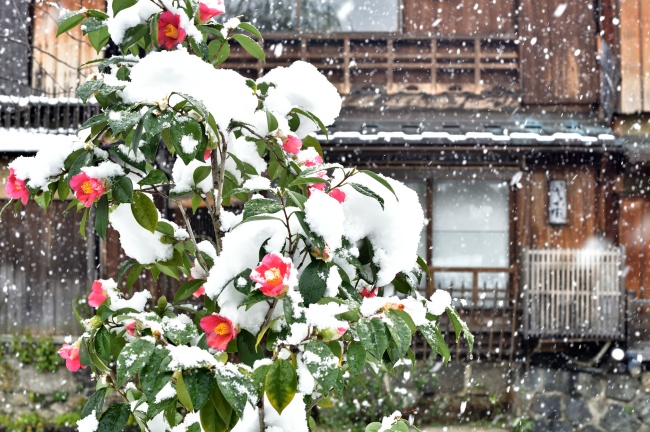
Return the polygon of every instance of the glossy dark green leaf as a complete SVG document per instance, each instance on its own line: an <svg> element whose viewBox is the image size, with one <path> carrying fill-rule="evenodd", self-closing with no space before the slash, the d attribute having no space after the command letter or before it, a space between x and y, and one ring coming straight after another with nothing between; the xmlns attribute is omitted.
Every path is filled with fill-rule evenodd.
<svg viewBox="0 0 650 432"><path fill-rule="evenodd" d="M94 347L97 354L105 363L109 363L111 358L110 339L109 331L102 325L96 333L94 339Z"/></svg>
<svg viewBox="0 0 650 432"><path fill-rule="evenodd" d="M183 380L194 409L196 411L200 410L210 398L215 380L213 372L207 369L201 368L183 371Z"/></svg>
<svg viewBox="0 0 650 432"><path fill-rule="evenodd" d="M259 198L248 201L244 206L243 221L253 216L264 214L272 214L281 211L283 207L281 203L277 201L265 198Z"/></svg>
<svg viewBox="0 0 650 432"><path fill-rule="evenodd" d="M125 428L131 413L129 403L119 403L109 406L108 408L102 415L99 421L97 432L123 432Z"/></svg>
<svg viewBox="0 0 650 432"><path fill-rule="evenodd" d="M57 37L61 34L66 32L72 29L83 22L85 18L83 10L78 10L76 11L69 11L60 15L57 22L58 26L56 35Z"/></svg>
<svg viewBox="0 0 650 432"><path fill-rule="evenodd" d="M357 183L349 183L356 191L364 195L374 199L379 203L383 211L384 207L384 199L380 196L365 186Z"/></svg>
<svg viewBox="0 0 650 432"><path fill-rule="evenodd" d="M168 182L168 178L166 174L162 171L158 169L154 169L147 174L143 179L138 182L138 184L143 185L152 185L165 184Z"/></svg>
<svg viewBox="0 0 650 432"><path fill-rule="evenodd" d="M303 297L305 306L319 301L324 295L327 285L327 280L329 273L329 269L327 263L322 260L315 260L308 265L303 271L299 280L299 290Z"/></svg>
<svg viewBox="0 0 650 432"><path fill-rule="evenodd" d="M364 318L359 321L357 325L357 331L360 341L364 348L376 358L381 359L388 346L389 341L388 334L385 323L380 319L376 317L372 318Z"/></svg>
<svg viewBox="0 0 650 432"><path fill-rule="evenodd" d="M94 410L97 418L100 416L104 403L106 395L109 389L107 388L101 388L94 393L88 400L85 404L81 414L81 418L84 418L91 414Z"/></svg>
<svg viewBox="0 0 650 432"><path fill-rule="evenodd" d="M119 12L123 10L131 7L136 4L138 0L114 0L112 3L113 16L116 16Z"/></svg>
<svg viewBox="0 0 650 432"><path fill-rule="evenodd" d="M258 60L265 61L265 55L263 50L258 43L251 38L245 35L241 34L234 34L232 37L250 54Z"/></svg>
<svg viewBox="0 0 650 432"><path fill-rule="evenodd" d="M347 362L349 370L352 375L358 375L363 369L365 365L366 361L366 349L358 342L352 342L349 346L347 353Z"/></svg>
<svg viewBox="0 0 650 432"><path fill-rule="evenodd" d="M144 228L153 233L155 231L159 217L158 212L152 200L145 194L137 191L133 196L133 203L131 206L132 213L137 222Z"/></svg>
<svg viewBox="0 0 650 432"><path fill-rule="evenodd" d="M143 339L136 339L135 341L131 342L124 347L117 359L117 385L120 386L143 368L149 359L155 347L153 342Z"/></svg>

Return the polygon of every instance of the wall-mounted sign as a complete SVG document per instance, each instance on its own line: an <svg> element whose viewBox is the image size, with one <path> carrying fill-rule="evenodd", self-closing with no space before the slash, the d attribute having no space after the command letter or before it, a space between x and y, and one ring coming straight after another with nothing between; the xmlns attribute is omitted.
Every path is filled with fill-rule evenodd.
<svg viewBox="0 0 650 432"><path fill-rule="evenodd" d="M548 223L554 225L567 224L568 215L567 194L567 184L566 180L554 179L556 180L550 180L548 184Z"/></svg>

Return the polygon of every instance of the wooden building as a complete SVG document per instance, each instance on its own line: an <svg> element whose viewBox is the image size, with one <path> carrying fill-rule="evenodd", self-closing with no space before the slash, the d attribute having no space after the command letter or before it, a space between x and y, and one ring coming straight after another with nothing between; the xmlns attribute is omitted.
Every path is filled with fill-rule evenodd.
<svg viewBox="0 0 650 432"><path fill-rule="evenodd" d="M563 341L635 343L643 333L630 340L629 335L639 324L638 307L628 307L628 298L650 298L649 243L650 227L646 161L650 154L634 148L623 130L615 125L627 114L650 110L639 90L650 88L650 57L647 53L650 11L641 0L358 0L340 1L287 0L281 3L264 0L230 0L229 15L243 13L263 30L267 63L258 62L234 45L227 66L255 79L271 69L301 59L315 64L345 97L342 115L330 131L330 140L320 137L328 160L366 166L402 180L418 191L427 216L420 252L430 264L435 280L422 290L448 289L478 338L474 355L492 359L510 359L527 354L537 341ZM93 112L73 102L48 105L34 99L21 106L3 101L0 107L0 128L73 128ZM34 60L29 71L31 93L51 95L57 91L47 83ZM118 251L100 250L90 240L85 246L99 262L114 262ZM11 332L11 316L0 308L0 332ZM0 271L0 285L7 284L9 267L18 265L4 262ZM64 88L73 87L81 76L63 73ZM40 40L39 20L33 21L33 42ZM453 345L458 358L466 356L466 347ZM635 36L640 48L633 52L628 41ZM64 48L69 50L77 41L73 36ZM85 50L80 44L75 52L81 59ZM81 273L94 270L90 262ZM55 331L73 331L62 325ZM17 243L9 237L1 242Z"/></svg>

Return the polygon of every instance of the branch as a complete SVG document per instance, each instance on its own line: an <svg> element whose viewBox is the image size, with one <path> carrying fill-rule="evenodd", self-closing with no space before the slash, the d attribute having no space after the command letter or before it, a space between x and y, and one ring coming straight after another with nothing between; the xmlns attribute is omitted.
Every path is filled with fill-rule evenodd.
<svg viewBox="0 0 650 432"><path fill-rule="evenodd" d="M262 432L265 430L264 413L264 396L263 394L258 403L258 414L259 428L260 432Z"/></svg>
<svg viewBox="0 0 650 432"><path fill-rule="evenodd" d="M195 248L196 254L196 258L199 262L204 271L210 271L204 260L202 256L198 247L191 225L184 208L181 202L177 200L173 200L176 204L181 214L188 231L191 240Z"/></svg>

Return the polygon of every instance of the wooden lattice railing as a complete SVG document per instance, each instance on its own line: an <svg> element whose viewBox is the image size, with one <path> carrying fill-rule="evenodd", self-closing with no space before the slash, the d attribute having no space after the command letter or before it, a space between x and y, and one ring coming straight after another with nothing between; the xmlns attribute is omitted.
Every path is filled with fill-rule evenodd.
<svg viewBox="0 0 650 432"><path fill-rule="evenodd" d="M436 94L451 92L465 92L479 94L492 91L518 92L520 88L519 54L516 36L456 37L427 37L399 34L338 33L334 34L275 34L265 35L264 48L267 55L266 63L255 60L234 43L232 47L231 56L225 65L251 78L261 77L271 69L280 66L288 66L296 60L308 61L321 70L342 94L369 91L377 91L389 94L401 93Z"/></svg>
<svg viewBox="0 0 650 432"><path fill-rule="evenodd" d="M623 248L613 248L602 251L575 249L565 250L540 250L534 249L524 250L522 271L523 279L522 292L524 296L523 308L524 312L523 331L525 336L536 338L570 338L599 340L623 338L625 333L624 318L625 297L623 284L624 252Z"/></svg>

